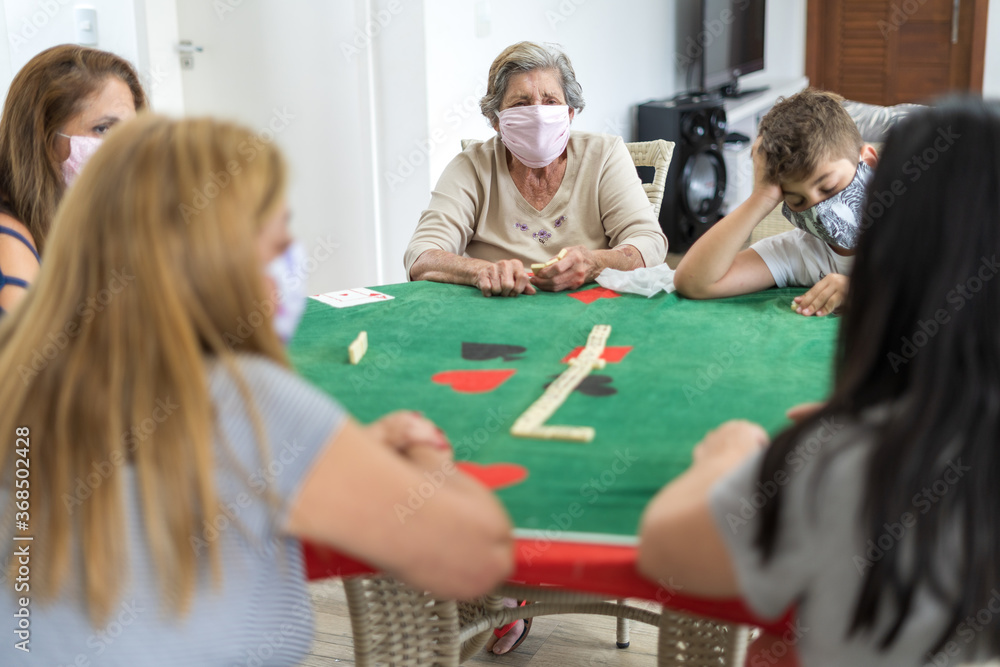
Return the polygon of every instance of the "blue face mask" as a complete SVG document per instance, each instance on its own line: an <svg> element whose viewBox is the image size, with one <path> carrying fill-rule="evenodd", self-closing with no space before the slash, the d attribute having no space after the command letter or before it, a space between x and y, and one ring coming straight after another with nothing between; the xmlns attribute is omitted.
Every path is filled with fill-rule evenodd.
<svg viewBox="0 0 1000 667"><path fill-rule="evenodd" d="M277 335L286 344L291 340L305 311L307 298L306 279L304 268L307 257L304 246L297 242L292 242L284 253L271 261L267 268L267 273L274 282L277 295L272 322Z"/></svg>
<svg viewBox="0 0 1000 667"><path fill-rule="evenodd" d="M838 246L845 249L852 249L856 247L863 220L863 206L867 187L874 173L873 169L864 162L860 162L852 182L842 191L808 209L800 212L793 211L784 203L782 207L782 214L791 224L829 244Z"/></svg>

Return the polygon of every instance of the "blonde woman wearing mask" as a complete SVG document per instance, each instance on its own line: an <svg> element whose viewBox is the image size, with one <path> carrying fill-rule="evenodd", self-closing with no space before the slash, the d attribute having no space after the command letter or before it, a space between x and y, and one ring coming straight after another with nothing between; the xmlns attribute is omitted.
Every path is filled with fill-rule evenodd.
<svg viewBox="0 0 1000 667"><path fill-rule="evenodd" d="M436 426L415 413L393 413L367 426L356 423L337 404L291 373L269 313L293 299L267 276L269 266L286 255L291 242L285 198L285 166L275 147L267 146L248 162L236 150L251 130L208 120L173 121L149 115L128 123L111 135L62 202L37 281L18 308L0 323L0 491L3 501L8 584L0 591L0 615L13 620L30 613L29 654L8 641L0 649L0 665L76 664L179 665L229 665L255 658L266 665L297 665L311 644L312 622L298 539L325 543L437 595L463 599L489 591L513 566L509 519L492 493L456 471L421 511L402 524L391 509L430 471L450 466L451 448ZM218 173L229 171L232 180L191 217L189 199ZM30 592L15 591L20 547L30 548ZM49 341L56 347L40 368L24 366ZM101 309L79 307L108 292ZM243 321L263 323L247 332Z"/></svg>

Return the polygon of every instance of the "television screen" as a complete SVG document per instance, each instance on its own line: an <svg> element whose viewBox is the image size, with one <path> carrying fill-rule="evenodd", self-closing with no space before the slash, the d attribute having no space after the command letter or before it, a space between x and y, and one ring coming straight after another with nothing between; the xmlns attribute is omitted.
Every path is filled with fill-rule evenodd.
<svg viewBox="0 0 1000 667"><path fill-rule="evenodd" d="M704 47L702 61L702 90L711 91L735 84L740 76L761 70L764 66L765 0L703 0L702 24Z"/></svg>

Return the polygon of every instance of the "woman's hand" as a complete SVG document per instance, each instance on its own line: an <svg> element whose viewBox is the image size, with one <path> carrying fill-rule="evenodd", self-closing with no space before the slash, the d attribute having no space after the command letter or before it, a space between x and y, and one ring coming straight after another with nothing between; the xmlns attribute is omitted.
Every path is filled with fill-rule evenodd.
<svg viewBox="0 0 1000 667"><path fill-rule="evenodd" d="M447 454L450 459L452 452L452 447L442 430L420 413L411 411L398 411L386 415L369 426L375 436L400 453L410 458L411 450L418 447L428 447Z"/></svg>
<svg viewBox="0 0 1000 667"><path fill-rule="evenodd" d="M796 405L790 408L786 412L786 417L793 422L798 423L808 418L825 406L825 402L809 402Z"/></svg>
<svg viewBox="0 0 1000 667"><path fill-rule="evenodd" d="M843 274L831 273L824 277L802 296L797 297L793 300L796 312L805 316L813 315L824 316L836 312L846 301L849 285L849 278Z"/></svg>
<svg viewBox="0 0 1000 667"><path fill-rule="evenodd" d="M552 265L535 271L534 276L531 280L532 284L543 290L556 292L575 289L589 282L594 281L604 266L598 259L595 252L583 246L571 246L566 249L566 254L558 261Z"/></svg>
<svg viewBox="0 0 1000 667"><path fill-rule="evenodd" d="M487 264L480 269L476 274L474 286L478 287L486 297L497 295L515 297L522 293L530 295L535 294L536 290L531 283L531 276L520 260L510 259Z"/></svg>
<svg viewBox="0 0 1000 667"><path fill-rule="evenodd" d="M743 420L731 420L709 432L705 437L693 450L693 458L694 466L721 466L727 469L733 468L769 444L769 436L763 428L756 424Z"/></svg>

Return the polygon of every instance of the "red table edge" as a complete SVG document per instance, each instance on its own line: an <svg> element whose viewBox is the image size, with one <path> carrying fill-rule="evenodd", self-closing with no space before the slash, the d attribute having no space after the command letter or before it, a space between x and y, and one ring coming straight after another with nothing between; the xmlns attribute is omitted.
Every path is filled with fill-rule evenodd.
<svg viewBox="0 0 1000 667"><path fill-rule="evenodd" d="M516 569L507 579L508 583L560 587L569 590L606 595L610 598L639 598L658 602L671 609L729 622L759 627L771 634L779 636L788 630L794 615L792 609L779 619L767 620L757 618L741 598L711 599L682 594L682 586L673 586L671 582L655 583L641 576L635 568L637 551L635 546L605 545L557 541L540 542L533 540L516 540ZM374 573L370 566L326 547L303 542L303 550L307 578L311 580Z"/></svg>

